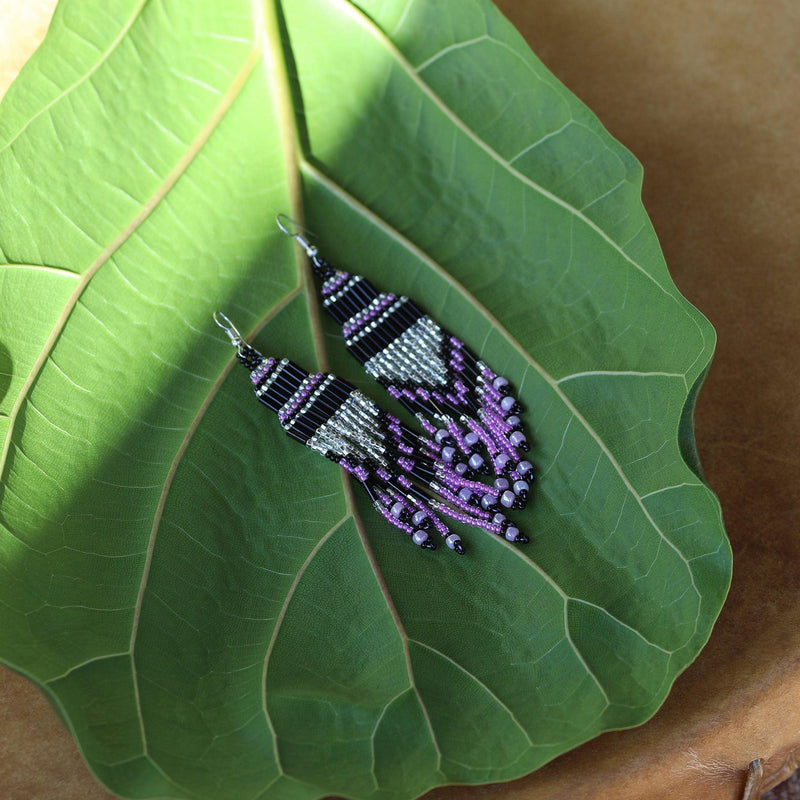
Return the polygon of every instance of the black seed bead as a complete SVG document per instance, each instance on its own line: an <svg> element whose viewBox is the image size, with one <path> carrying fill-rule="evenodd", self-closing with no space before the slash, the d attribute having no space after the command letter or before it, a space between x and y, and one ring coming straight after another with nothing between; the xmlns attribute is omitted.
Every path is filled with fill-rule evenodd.
<svg viewBox="0 0 800 800"><path fill-rule="evenodd" d="M312 267L315 274L324 281L328 279L333 275L335 271L327 261L317 255L315 255L312 260Z"/></svg>
<svg viewBox="0 0 800 800"><path fill-rule="evenodd" d="M237 358L247 369L251 371L257 367L264 359L251 345L243 344L237 353Z"/></svg>

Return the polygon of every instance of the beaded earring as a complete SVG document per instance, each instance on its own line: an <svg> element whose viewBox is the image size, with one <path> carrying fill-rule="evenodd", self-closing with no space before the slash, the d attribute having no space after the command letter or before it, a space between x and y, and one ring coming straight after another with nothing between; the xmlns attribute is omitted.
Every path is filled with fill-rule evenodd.
<svg viewBox="0 0 800 800"><path fill-rule="evenodd" d="M230 320L222 313L216 312L213 319L225 332L236 349L238 359L249 371L257 398L278 415L279 423L290 437L336 462L362 484L376 508L387 521L411 537L414 543L426 549L436 549L431 533L439 533L448 547L459 553L465 552L460 536L450 530L440 517L445 516L501 536L511 542L522 544L529 540L502 513L496 492L476 479L473 470L457 471L452 462L442 458L441 449L435 442L417 434L346 381L326 373L310 374L288 359L266 358L245 341Z"/></svg>
<svg viewBox="0 0 800 800"><path fill-rule="evenodd" d="M321 281L322 306L342 327L347 349L386 390L420 420L421 425L433 441L439 458L464 473L468 470L495 475L494 488L500 505L506 508L522 508L526 504L533 472L532 464L520 454L529 450L520 415L522 410L507 379L496 374L459 339L444 329L407 297L378 291L367 279L332 267L302 235L286 226L296 224L280 213L276 219L280 230L298 241L310 259L313 270Z"/></svg>

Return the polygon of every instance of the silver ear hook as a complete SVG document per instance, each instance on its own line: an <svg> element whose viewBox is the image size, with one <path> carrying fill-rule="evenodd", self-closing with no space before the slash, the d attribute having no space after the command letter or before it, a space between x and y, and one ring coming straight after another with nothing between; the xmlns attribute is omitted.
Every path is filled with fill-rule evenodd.
<svg viewBox="0 0 800 800"><path fill-rule="evenodd" d="M280 230L285 234L296 240L303 248L308 256L312 258L316 255L318 251L316 247L312 245L299 233L290 229L287 225L292 226L312 236L311 232L293 220L283 213L276 214L276 222Z"/></svg>
<svg viewBox="0 0 800 800"><path fill-rule="evenodd" d="M240 350L245 343L244 339L234 325L224 313L216 311L212 314L215 322L228 336L233 346Z"/></svg>

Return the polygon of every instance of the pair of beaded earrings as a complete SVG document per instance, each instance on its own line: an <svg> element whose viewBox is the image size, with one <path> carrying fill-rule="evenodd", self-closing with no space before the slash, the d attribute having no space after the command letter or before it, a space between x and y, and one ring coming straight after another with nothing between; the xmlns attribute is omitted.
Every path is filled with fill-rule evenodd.
<svg viewBox="0 0 800 800"><path fill-rule="evenodd" d="M247 343L225 315L216 311L214 318L236 348L238 360L250 371L256 397L275 412L287 435L336 462L361 483L381 516L425 549L436 549L432 534L439 533L449 548L464 554L461 536L450 531L442 516L477 527L519 544L529 541L503 513L509 509L524 508L534 467L520 454L528 450L517 401L510 393L510 384L406 297L379 292L365 278L333 268L303 236L287 228L288 218L278 215L278 227L302 245L321 284L322 305L342 327L347 349L385 389L419 420L425 434L418 434L347 382L329 373L310 374L288 359L266 358ZM495 475L492 486L481 482L480 476Z"/></svg>

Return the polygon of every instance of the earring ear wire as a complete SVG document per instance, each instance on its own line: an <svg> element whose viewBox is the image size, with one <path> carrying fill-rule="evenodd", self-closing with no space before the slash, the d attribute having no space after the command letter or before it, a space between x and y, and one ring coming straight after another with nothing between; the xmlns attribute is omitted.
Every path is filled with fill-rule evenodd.
<svg viewBox="0 0 800 800"><path fill-rule="evenodd" d="M276 222L280 230L285 234L296 240L305 251L308 256L312 258L317 252L317 248L309 243L309 241L296 231L299 230L309 235L313 235L310 231L300 224L283 213L276 214ZM293 227L297 230L292 230Z"/></svg>

